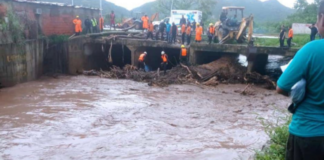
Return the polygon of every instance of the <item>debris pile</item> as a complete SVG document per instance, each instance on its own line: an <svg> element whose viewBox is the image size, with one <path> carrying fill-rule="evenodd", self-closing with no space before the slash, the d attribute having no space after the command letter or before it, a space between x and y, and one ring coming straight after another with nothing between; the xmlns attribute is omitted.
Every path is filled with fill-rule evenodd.
<svg viewBox="0 0 324 160"><path fill-rule="evenodd" d="M162 74L164 73L159 71L153 72L145 72L141 70L139 70L135 67L130 65L126 65L123 69L119 68L120 67L113 66L110 71L103 71L97 72L97 75L103 78L125 79L131 79L135 81L143 82L147 82L150 86L161 86L161 87L170 85L171 84L182 84L187 83L194 82L194 78L193 80L190 75L185 68L181 67L182 66L177 66L168 71L166 75ZM89 75L87 74L93 72L84 72L85 75Z"/></svg>
<svg viewBox="0 0 324 160"><path fill-rule="evenodd" d="M135 66L127 65L123 68L121 68L114 66L108 71L101 71L97 72L92 70L83 72L84 75L95 75L99 76L103 78L126 79L130 79L141 82L147 82L151 86L166 86L172 84L189 84L196 83L205 85L210 86L215 86L221 83L229 84L238 83L244 83L262 85L266 88L270 89L274 89L276 85L269 77L261 75L257 73L246 73L246 68L242 67L233 57L227 57L225 56L208 64L197 66L188 66L181 64L174 67L170 70L168 70L166 76L159 70L151 72L146 72L139 70Z"/></svg>

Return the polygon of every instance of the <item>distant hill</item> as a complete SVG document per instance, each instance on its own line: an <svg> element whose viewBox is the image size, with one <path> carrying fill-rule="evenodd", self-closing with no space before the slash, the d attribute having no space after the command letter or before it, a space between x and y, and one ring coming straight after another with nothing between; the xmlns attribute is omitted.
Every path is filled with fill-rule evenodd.
<svg viewBox="0 0 324 160"><path fill-rule="evenodd" d="M286 7L276 0L270 0L263 2L262 2L258 0L216 0L217 2L212 18L213 19L217 20L221 12L221 8L224 6L242 6L246 8L244 13L246 17L247 16L251 14L253 14L256 22L278 22L283 20L289 15L295 12L294 11L294 10L287 7ZM157 2L151 2L143 5L132 10L134 12L144 12L150 15L154 14L156 11ZM160 18L165 18L163 17L167 15L160 15ZM193 7L189 9L197 9Z"/></svg>
<svg viewBox="0 0 324 160"><path fill-rule="evenodd" d="M244 14L246 16L253 14L257 23L264 22L278 22L283 20L290 14L294 13L294 10L284 6L277 0L270 0L263 2L256 0L214 0L218 2L217 3L214 10L212 17L215 21L218 20L221 10L222 6L242 6L246 8ZM157 12L157 2L150 2L145 4L130 11L124 8L103 0L103 15L109 14L113 9L115 13L117 20L123 17L139 17L143 14L137 14L140 13L145 13L150 16ZM79 5L82 6L99 8L99 1L89 0L75 0L75 5ZM38 1L57 2L71 4L71 0L40 0ZM161 19L169 15L160 15L159 19ZM193 7L189 9L197 9Z"/></svg>
<svg viewBox="0 0 324 160"><path fill-rule="evenodd" d="M219 15L220 15L221 7L224 6L241 6L245 7L245 16L252 14L254 15L256 23L257 22L266 22L264 21L272 22L276 22L284 20L287 16L295 12L294 11L294 10L290 8L286 7L276 0L270 0L263 2L262 2L258 0L219 0L215 10L214 14Z"/></svg>

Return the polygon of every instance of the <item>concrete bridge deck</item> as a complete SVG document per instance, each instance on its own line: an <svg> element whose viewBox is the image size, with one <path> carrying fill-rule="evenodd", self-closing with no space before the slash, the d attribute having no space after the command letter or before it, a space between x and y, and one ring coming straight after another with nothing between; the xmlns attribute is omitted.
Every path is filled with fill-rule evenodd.
<svg viewBox="0 0 324 160"><path fill-rule="evenodd" d="M295 54L299 49L294 49L275 47L270 47L258 46L248 47L248 45L234 44L221 44L215 43L209 44L205 42L199 43L192 42L189 47L190 49L194 49L196 51L217 52L228 53L238 53L244 55L251 53L263 54L274 55L290 56L294 56ZM117 44L140 47L146 47L167 48L179 49L181 48L181 44L172 44L168 43L165 41L145 40L141 39L132 39L122 38L117 40L113 41L112 40L113 44ZM107 44L107 41L108 40L103 39L95 39L91 42L94 43ZM110 39L108 41L110 44Z"/></svg>
<svg viewBox="0 0 324 160"><path fill-rule="evenodd" d="M70 63L70 71L75 71L76 69L75 64L79 68L84 68L83 65L90 63L96 63L94 59L96 54L108 55L109 51L112 48L111 58L117 63L113 65L122 63L127 64L137 65L137 60L140 54L146 51L151 54L150 58L152 61L156 61L160 60L160 53L163 49L168 54L176 58L179 57L181 45L179 44L170 44L164 41L149 40L125 38L118 38L114 40L107 36L99 36L94 37L88 36L79 36L68 41L70 55L69 59L71 59ZM188 54L190 64L200 64L207 63L211 60L214 60L226 54L237 55L241 54L247 56L248 64L248 71L256 71L262 73L268 60L268 55L294 56L298 49L293 49L274 47L265 47L231 44L209 44L205 42L199 43L193 43L187 47L190 53Z"/></svg>

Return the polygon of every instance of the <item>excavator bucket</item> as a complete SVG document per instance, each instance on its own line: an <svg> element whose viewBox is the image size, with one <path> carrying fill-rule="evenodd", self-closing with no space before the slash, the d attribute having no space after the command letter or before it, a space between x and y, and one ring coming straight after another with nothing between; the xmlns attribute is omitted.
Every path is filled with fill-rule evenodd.
<svg viewBox="0 0 324 160"><path fill-rule="evenodd" d="M151 21L153 22L154 20L159 18L159 14L158 13L154 13L156 14L153 14L150 20Z"/></svg>

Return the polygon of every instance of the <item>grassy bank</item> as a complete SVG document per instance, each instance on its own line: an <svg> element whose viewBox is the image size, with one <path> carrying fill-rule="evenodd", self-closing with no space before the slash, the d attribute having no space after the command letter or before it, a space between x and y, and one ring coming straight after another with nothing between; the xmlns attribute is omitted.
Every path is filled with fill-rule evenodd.
<svg viewBox="0 0 324 160"><path fill-rule="evenodd" d="M255 38L254 44L256 45L254 46L261 46L274 47L278 47L279 45L279 39L277 38ZM303 46L310 41L310 36L307 34L302 34L298 35L294 35L292 42L292 47L295 48L299 48ZM287 38L285 41L285 46L287 46ZM318 38L317 36L316 38Z"/></svg>
<svg viewBox="0 0 324 160"><path fill-rule="evenodd" d="M255 159L258 160L285 160L286 144L288 140L289 133L288 128L289 123L290 125L291 118L292 117L288 118L287 117L286 123L282 125L273 127L274 126L266 126L266 133L269 135L270 139L270 145L262 151L258 152L257 153Z"/></svg>

